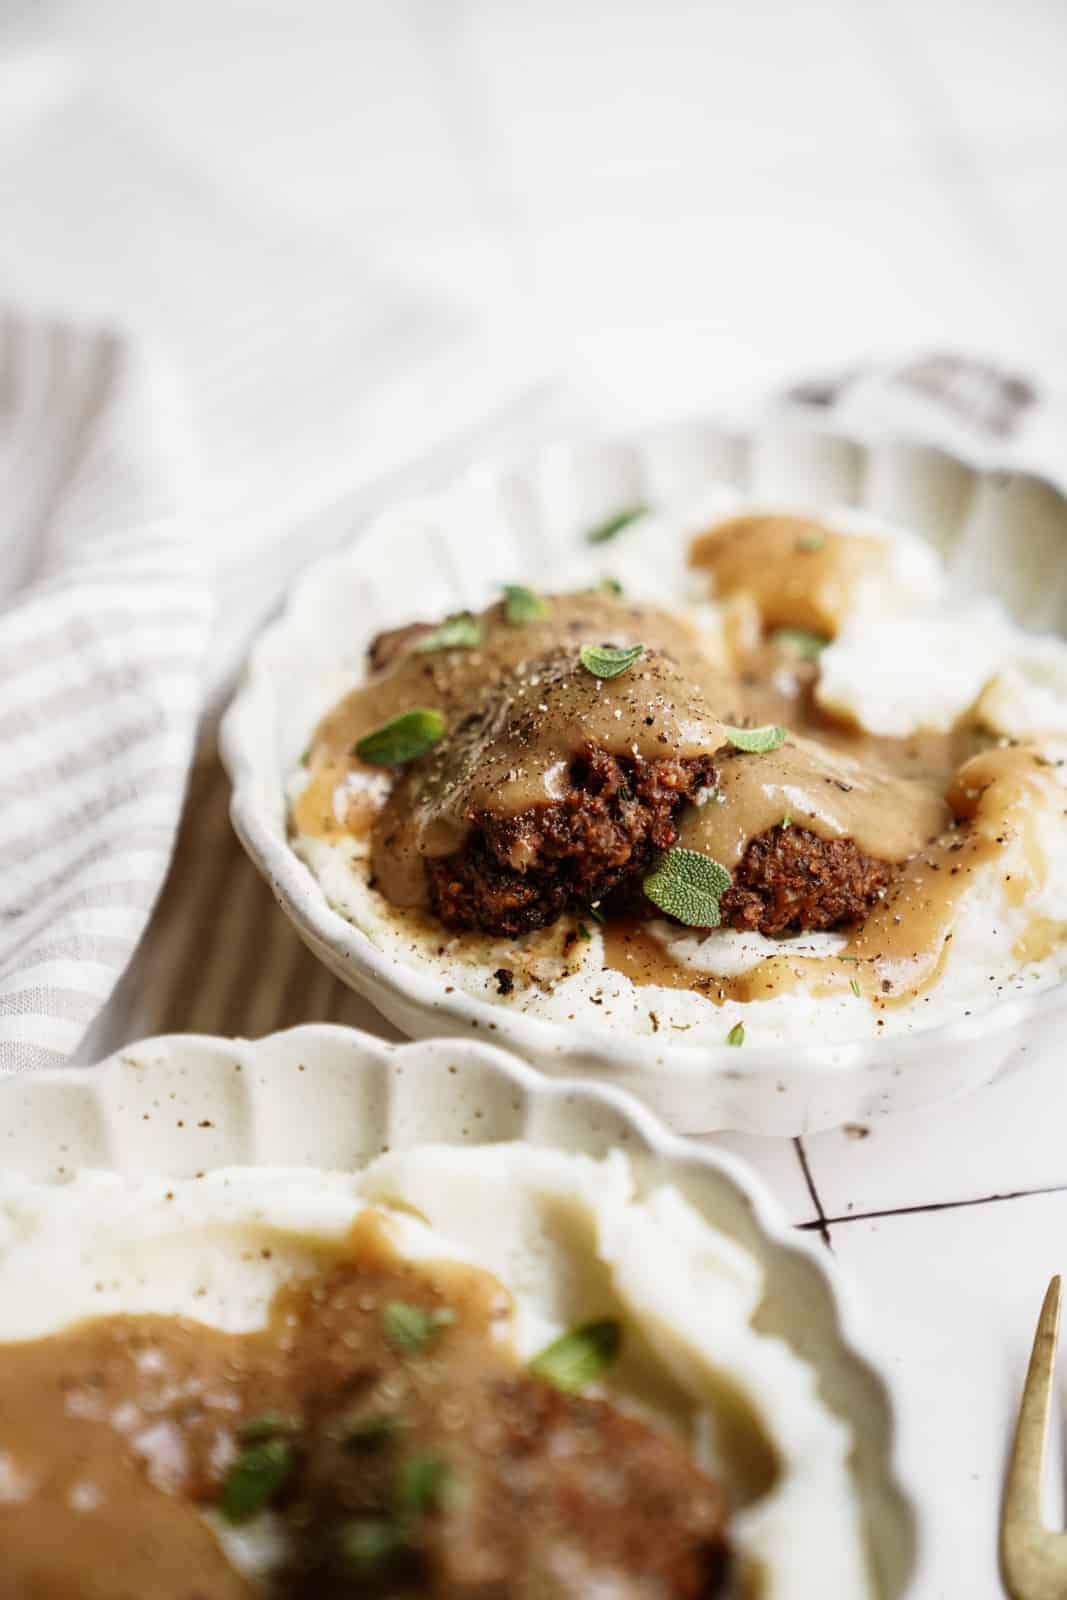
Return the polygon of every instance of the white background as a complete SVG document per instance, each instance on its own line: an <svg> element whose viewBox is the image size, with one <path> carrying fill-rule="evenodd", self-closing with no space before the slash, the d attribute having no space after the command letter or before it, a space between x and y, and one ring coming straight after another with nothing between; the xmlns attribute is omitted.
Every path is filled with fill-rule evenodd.
<svg viewBox="0 0 1067 1600"><path fill-rule="evenodd" d="M395 383L427 352L469 340L475 367L508 403L562 371L575 391L624 416L724 403L759 385L934 346L996 356L1067 388L1067 9L1062 0L683 3L679 0L315 0L12 4L0 4L0 294L64 311L107 316L163 341L195 391L232 394L229 427L201 444L218 481L237 452L278 461L294 499L327 498L342 423L363 479L433 428L414 386ZM995 1513L1018 1387L1045 1282L1067 1259L1067 1061L1011 1077L971 1100L877 1126L784 1143L726 1138L762 1167L798 1224L821 1224L829 1248L861 1283L903 1387L903 1458L925 1497L931 1538L917 1600L992 1600L998 1594ZM248 437L249 390L279 397L270 449ZM311 428L315 399L329 387L331 403Z"/></svg>

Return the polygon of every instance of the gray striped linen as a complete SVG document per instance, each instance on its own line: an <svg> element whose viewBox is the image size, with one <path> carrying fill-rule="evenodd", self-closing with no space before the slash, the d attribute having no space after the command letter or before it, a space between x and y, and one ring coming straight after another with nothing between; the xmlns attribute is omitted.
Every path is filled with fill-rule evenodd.
<svg viewBox="0 0 1067 1600"><path fill-rule="evenodd" d="M0 1068L14 1070L66 1061L106 1001L143 935L174 847L196 725L214 590L177 515L178 432L161 399L166 390L144 359L114 337L13 317L0 321L0 923Z"/></svg>
<svg viewBox="0 0 1067 1600"><path fill-rule="evenodd" d="M0 318L0 978L0 1073L95 1059L135 1037L168 1029L253 1034L310 1018L362 1023L390 1036L390 1027L307 955L244 856L228 824L228 789L215 750L215 723L250 639L306 562L337 543L384 500L449 475L480 449L524 437L544 392L527 374L484 373L431 428L390 451L347 450L326 429L306 454L305 501L319 509L296 514L297 486L282 506L265 462L275 445L269 429L248 440L224 484L194 472L204 431L230 404L225 384L197 388L199 439L187 446L180 397L165 367L144 357L136 342L19 315ZM352 375L342 359L321 374L317 406L337 420L355 385L365 401L379 380L380 358ZM317 458L332 436L340 458L331 471L357 487L333 502ZM438 341L426 339L427 359L438 359Z"/></svg>
<svg viewBox="0 0 1067 1600"><path fill-rule="evenodd" d="M228 820L228 784L215 751L216 720L250 636L306 561L349 536L360 520L393 495L435 482L487 447L508 448L555 431L538 390L409 467L268 538L260 559L207 565L205 545L176 514L174 441L180 434L145 366L116 339L11 319L0 325L0 769L0 1071L93 1060L136 1038L160 1032L189 1031L253 1037L304 1021L341 1021L395 1039L395 1030L306 951L237 842ZM941 358L886 374L855 373L805 386L787 399L869 419L878 410L906 431L917 395L930 433L929 404L942 408L948 432L965 426L972 446L1021 431L1039 403L1019 382L973 364Z"/></svg>

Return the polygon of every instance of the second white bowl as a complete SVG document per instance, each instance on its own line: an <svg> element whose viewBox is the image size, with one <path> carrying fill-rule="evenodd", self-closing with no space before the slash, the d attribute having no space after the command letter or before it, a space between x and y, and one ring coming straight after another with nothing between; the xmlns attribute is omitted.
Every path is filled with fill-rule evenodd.
<svg viewBox="0 0 1067 1600"><path fill-rule="evenodd" d="M873 1361L847 1288L823 1248L790 1228L764 1185L733 1158L674 1137L642 1108L615 1090L549 1081L494 1047L441 1040L396 1047L351 1030L313 1025L248 1043L193 1036L162 1038L131 1046L89 1072L51 1071L0 1082L0 1156L4 1169L48 1183L83 1168L178 1179L229 1166L312 1167L338 1171L359 1169L382 1151L435 1143L469 1146L514 1141L598 1157L618 1147L630 1158L638 1196L669 1182L714 1226L756 1259L764 1272L764 1295L754 1320L762 1333L778 1337L815 1370L821 1397L854 1431L853 1464L879 1600L901 1600L916 1569L919 1517L899 1484L894 1463L894 1402L888 1381Z"/></svg>

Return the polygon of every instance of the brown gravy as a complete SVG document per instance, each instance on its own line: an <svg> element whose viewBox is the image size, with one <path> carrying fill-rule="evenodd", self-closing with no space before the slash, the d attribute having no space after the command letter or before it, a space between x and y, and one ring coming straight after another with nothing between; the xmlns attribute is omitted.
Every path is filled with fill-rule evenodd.
<svg viewBox="0 0 1067 1600"><path fill-rule="evenodd" d="M695 538L690 546L689 565L710 573L716 599L743 593L754 597L766 628L795 627L830 636L836 634L858 580L888 568L888 548L879 540L830 530L809 519L787 515L746 515L722 521Z"/></svg>
<svg viewBox="0 0 1067 1600"><path fill-rule="evenodd" d="M1021 843L1023 864L1002 878L1010 903L1020 904L1043 887L1047 869L1040 837L1040 814L1059 800L1060 788L1043 757L1030 748L1020 746L989 749L962 765L951 782L947 798L960 827L947 833L907 864L886 897L851 935L848 953L858 958L856 975L863 988L881 1004L899 1003L928 988L940 971L947 956L956 910L976 871L1001 859L1011 844Z"/></svg>
<svg viewBox="0 0 1067 1600"><path fill-rule="evenodd" d="M401 654L324 718L311 745L309 783L292 810L295 830L317 836L372 835L374 882L398 909L426 911L425 861L458 852L480 813L513 814L562 797L571 761L585 744L644 758L716 754L717 786L685 810L678 842L735 869L749 841L786 821L828 840L850 838L869 856L902 865L898 881L850 937L842 959L799 958L788 946L739 978L718 979L676 964L652 936L627 922L606 929L606 964L639 983L696 989L714 999L758 999L802 985L818 995L856 989L882 1007L927 989L941 971L962 889L1018 829L1033 831L1030 809L1048 803L1051 791L1032 750L989 750L989 741L969 718L947 734L925 732L903 740L874 737L826 712L815 700L818 664L782 654L760 630L781 625L833 633L854 583L885 559L881 543L786 516L734 518L697 538L690 562L710 569L730 615L725 659L716 659L686 619L598 592L553 596L547 616L520 627L508 624L502 604L481 614L482 641L476 648ZM449 734L428 756L398 774L387 802L351 788L341 820L334 812L339 783L360 766L351 753L358 737L413 705L438 707L450 721ZM639 662L615 679L597 679L577 661L581 644L645 644ZM780 748L760 755L732 749L725 727L773 724L789 730ZM1051 949L1061 936L1058 926L1033 923L1015 953L1022 962ZM1033 882L1043 872L1034 843ZM960 786L981 791L971 805Z"/></svg>
<svg viewBox="0 0 1067 1600"><path fill-rule="evenodd" d="M907 862L883 900L851 931L847 944L838 956L801 957L785 948L739 976L723 978L697 973L672 961L668 952L646 929L626 924L607 931L606 963L640 985L693 988L715 1002L761 1000L801 987L818 996L841 994L856 986L879 1010L900 1004L927 990L939 975L947 958L959 901L978 870L1001 859L1009 847L1021 840L1024 866L1004 876L1010 902L1020 904L1042 888L1047 870L1038 824L1042 810L1060 801L1061 791L1044 758L1025 746L989 749L964 762L947 787L953 823ZM1046 956L1065 934L1062 925L1037 915L1020 938L1012 954L1021 962Z"/></svg>
<svg viewBox="0 0 1067 1600"><path fill-rule="evenodd" d="M355 741L393 715L421 704L458 717L458 727L429 755L401 774L375 836L374 867L377 884L397 907L425 906L424 859L459 851L478 813L514 814L561 796L571 759L588 743L619 755L691 757L729 748L723 726L782 721L795 735L775 753L726 758L719 789L729 803L710 804L689 813L683 842L734 866L748 838L778 823L786 813L826 838L850 835L872 854L903 861L936 835L948 817L940 792L950 773L951 738L918 751L915 741L870 741L822 713L812 697L813 669L787 666L773 649L761 646L730 670L711 659L684 620L596 593L553 597L549 617L525 626L511 626L499 605L482 614L483 641L477 648L401 654L391 667L354 691L318 726L309 757L309 782L293 807L296 831L324 838L374 829L378 806L363 790L349 790L341 820L335 811L338 786L360 765L353 755ZM645 643L646 653L618 678L596 679L576 658L582 642Z"/></svg>
<svg viewBox="0 0 1067 1600"><path fill-rule="evenodd" d="M233 1569L200 1512L213 1504L236 1449L241 1424L274 1411L300 1421L327 1395L337 1395L351 1373L397 1365L382 1332L382 1308L389 1300L450 1309L456 1321L448 1330L450 1360L515 1362L489 1343L490 1326L509 1303L497 1280L473 1268L445 1265L411 1267L395 1254L372 1213L364 1213L353 1230L347 1261L309 1280L278 1291L267 1327L235 1336L182 1317L136 1315L103 1317L43 1339L0 1345L0 1595L39 1600L136 1600L235 1600L261 1592ZM439 1362L413 1368L425 1381L442 1380Z"/></svg>
<svg viewBox="0 0 1067 1600"><path fill-rule="evenodd" d="M737 755L724 760L718 770L717 793L704 804L688 809L680 830L679 845L709 855L732 871L740 862L750 840L782 823L784 819L826 838L850 837L869 855L896 862L907 860L940 833L948 820L948 808L936 786L902 777L800 736L794 736L769 756Z"/></svg>
<svg viewBox="0 0 1067 1600"><path fill-rule="evenodd" d="M513 740L496 765L494 780L508 773L506 793L494 802L518 810L552 796L552 773L559 760L582 742L582 718L592 716L606 748L629 751L635 740L643 753L661 754L671 739L694 746L715 736L718 726L700 697L699 686L713 669L694 630L683 620L651 607L633 605L602 591L552 596L546 617L519 625L508 624L503 604L493 605L478 616L484 635L476 647L431 651L405 650L386 669L355 689L319 722L308 755L309 783L292 808L296 831L331 838L347 828L334 814L334 792L351 770L362 768L353 751L358 740L393 717L416 706L441 710L451 724L478 707L506 679L513 690L500 712ZM637 718L632 673L602 681L576 666L580 646L607 642L617 646L641 642L660 655L637 664L650 695L658 700L661 721L654 728L645 724L646 710ZM453 791L439 808L444 832L456 826L449 819L461 803ZM539 710L551 688L551 715ZM487 736L482 740L481 754L492 754ZM537 669L548 662L545 680Z"/></svg>
<svg viewBox="0 0 1067 1600"><path fill-rule="evenodd" d="M685 1443L604 1402L557 1393L525 1368L495 1329L511 1312L511 1299L492 1275L468 1265L406 1262L393 1250L379 1213L359 1217L341 1259L276 1293L265 1328L231 1335L182 1317L131 1314L89 1321L50 1337L0 1347L0 1596L31 1600L246 1600L266 1591L231 1567L202 1513L216 1504L248 1436L286 1440L287 1472L274 1488L289 1551L268 1592L289 1600L306 1600L320 1593L464 1593L480 1571L488 1590L581 1594L583 1560L617 1572L625 1593L674 1593L665 1575L676 1558L721 1571L726 1508L722 1490L695 1467ZM396 1529L401 1545L353 1586L341 1542L366 1529ZM754 1493L773 1485L779 1463L740 1400L722 1419L745 1436ZM578 1566L567 1583L549 1582L553 1542L569 1549ZM449 1480L448 1500L427 1498L440 1473ZM411 1315L422 1321L421 1343L410 1344ZM625 1535L619 1533L619 1505L631 1507ZM389 1319L400 1306L407 1343ZM451 1510L431 1531L434 1512Z"/></svg>

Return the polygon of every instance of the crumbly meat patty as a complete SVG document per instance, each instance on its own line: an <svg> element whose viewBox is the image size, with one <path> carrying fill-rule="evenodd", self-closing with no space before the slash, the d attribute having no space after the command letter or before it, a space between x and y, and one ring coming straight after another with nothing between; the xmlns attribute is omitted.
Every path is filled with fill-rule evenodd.
<svg viewBox="0 0 1067 1600"><path fill-rule="evenodd" d="M279 1590L290 1600L404 1600L417 1594L428 1600L503 1600L510 1596L552 1594L562 1600L583 1600L604 1582L620 1600L714 1600L722 1594L727 1565L726 1502L720 1486L702 1473L676 1441L597 1398L563 1394L530 1377L474 1379L455 1391L468 1426L405 1438L395 1447L346 1449L329 1417L304 1449L293 1555ZM397 1539L372 1540L395 1501L396 1454L417 1450L424 1460L445 1459L462 1493L441 1492ZM366 1561L351 1560L352 1533L362 1529Z"/></svg>
<svg viewBox="0 0 1067 1600"><path fill-rule="evenodd" d="M719 902L723 926L769 934L824 930L863 919L891 882L896 870L892 864L864 854L851 838L825 840L805 828L778 826L750 841L730 887Z"/></svg>
<svg viewBox="0 0 1067 1600"><path fill-rule="evenodd" d="M714 782L713 758L648 760L613 756L600 749L588 749L571 763L569 792L559 801L534 807L513 816L478 816L461 852L426 861L431 908L446 925L459 929L477 929L496 935L513 936L546 926L567 910L586 910L649 868L658 854L676 843L681 808L699 789Z"/></svg>
<svg viewBox="0 0 1067 1600"><path fill-rule="evenodd" d="M714 760L630 760L591 749L571 766L571 790L562 801L506 817L480 816L460 853L426 861L432 910L450 927L512 937L548 925L565 911L581 911L604 899L615 914L638 916L657 914L641 892L641 878L659 853L676 843L681 806L701 788L715 783ZM767 934L819 931L862 920L894 879L896 867L864 853L851 838L828 840L800 827L778 827L751 839L720 906L722 926ZM382 672L432 630L432 624L419 622L378 634L367 651L371 671Z"/></svg>

